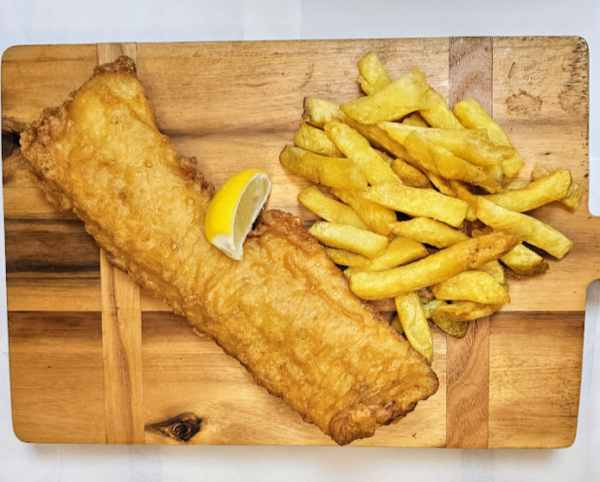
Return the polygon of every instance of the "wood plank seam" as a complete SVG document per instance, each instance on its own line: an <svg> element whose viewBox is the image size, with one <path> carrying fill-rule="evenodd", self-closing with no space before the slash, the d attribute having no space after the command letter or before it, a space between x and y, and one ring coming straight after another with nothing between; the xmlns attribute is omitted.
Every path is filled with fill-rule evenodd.
<svg viewBox="0 0 600 482"><path fill-rule="evenodd" d="M489 317L472 322L465 337L461 340L447 335L447 367L446 446L450 448L488 448L489 438ZM491 37L471 38L451 38L449 49L449 78L450 82L449 99L450 106L465 98L472 97L479 101L486 111L492 116L493 41Z"/></svg>
<svg viewBox="0 0 600 482"><path fill-rule="evenodd" d="M130 278L109 263L107 254L101 249L101 264L102 320L104 380L105 394L105 430L107 443L144 443L144 427L142 397L142 334L140 289ZM112 61L124 54L136 59L136 44L97 44L97 61L99 65Z"/></svg>

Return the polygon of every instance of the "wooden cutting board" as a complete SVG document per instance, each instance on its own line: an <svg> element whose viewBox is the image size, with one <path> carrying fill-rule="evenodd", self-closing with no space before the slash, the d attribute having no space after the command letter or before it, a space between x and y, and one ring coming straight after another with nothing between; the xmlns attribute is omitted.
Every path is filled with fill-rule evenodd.
<svg viewBox="0 0 600 482"><path fill-rule="evenodd" d="M280 401L255 384L237 361L225 355L214 343L195 335L185 320L172 314L166 306L143 293L124 275L110 267L78 219L49 205L28 175L18 146L19 132L46 107L59 105L90 76L94 66L125 53L137 59L139 77L156 109L159 127L185 155L196 156L206 177L218 187L233 173L252 166L268 171L274 184L268 207L287 210L301 217L308 226L316 218L297 204L296 193L310 184L282 169L277 157L300 123L304 96L320 97L340 103L359 96L356 63L367 51L376 50L394 79L416 65L425 72L431 85L452 104L465 97L476 97L506 131L528 165L518 177L527 179L535 163L572 169L574 180L587 188L582 204L576 214L557 204L537 209L533 214L566 234L576 245L563 261L550 260L551 271L533 278L509 279L513 302L500 313L473 323L465 339L456 340L434 328L435 358L433 366L440 379L440 390L399 423L379 429L375 436L352 445L445 447L567 447L575 440L579 402L586 288L600 272L600 223L588 213L588 49L584 39L573 37L521 37L311 41L15 46L5 53L2 62L3 173L11 387L14 430L21 440L32 442L332 445L331 440ZM382 312L391 318L394 305L388 301L378 302Z"/></svg>

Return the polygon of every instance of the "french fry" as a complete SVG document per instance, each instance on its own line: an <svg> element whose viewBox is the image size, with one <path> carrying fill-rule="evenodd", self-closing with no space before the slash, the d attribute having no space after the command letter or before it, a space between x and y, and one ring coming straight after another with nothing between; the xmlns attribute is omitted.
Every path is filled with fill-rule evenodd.
<svg viewBox="0 0 600 482"><path fill-rule="evenodd" d="M569 170L561 169L557 169L552 173L536 181L531 182L526 188L506 191L502 193L483 196L486 199L506 209L516 212L523 212L532 210L545 204L563 199L566 195L572 183L572 178Z"/></svg>
<svg viewBox="0 0 600 482"><path fill-rule="evenodd" d="M345 224L353 226L357 228L372 231L368 224L364 222L362 218L349 206L326 196L316 186L312 186L305 189L298 194L298 200L300 204L327 221L338 224Z"/></svg>
<svg viewBox="0 0 600 482"><path fill-rule="evenodd" d="M477 196L471 193L465 184L460 181L452 180L450 184L455 196L460 199L464 201L469 205L466 216L466 219L471 222L477 220L476 212L476 208Z"/></svg>
<svg viewBox="0 0 600 482"><path fill-rule="evenodd" d="M429 288L437 299L465 301L471 301L483 304L505 304L510 302L510 296L503 286L498 283L495 279L485 272L472 270L463 272L443 282L434 285Z"/></svg>
<svg viewBox="0 0 600 482"><path fill-rule="evenodd" d="M336 264L344 266L353 267L359 267L364 266L368 264L370 260L366 257L343 249L338 249L334 248L324 247L326 253L329 258Z"/></svg>
<svg viewBox="0 0 600 482"><path fill-rule="evenodd" d="M543 257L521 244L520 244L511 251L500 258L500 261L510 269L520 276L531 276L544 273L549 269L549 264Z"/></svg>
<svg viewBox="0 0 600 482"><path fill-rule="evenodd" d="M396 222L392 228L392 232L400 236L405 236L421 243L429 244L438 248L444 248L465 240L469 239L467 235L433 219L419 217L408 221Z"/></svg>
<svg viewBox="0 0 600 482"><path fill-rule="evenodd" d="M305 122L315 127L322 129L326 123L334 119L342 119L346 116L340 109L338 105L322 99L307 97L304 100L304 107L303 118Z"/></svg>
<svg viewBox="0 0 600 482"><path fill-rule="evenodd" d="M332 187L346 188L353 189L367 186L367 180L358 167L352 160L344 158L333 158L319 155L298 147L287 146L280 155L280 161L283 166L291 172L313 182Z"/></svg>
<svg viewBox="0 0 600 482"><path fill-rule="evenodd" d="M402 120L402 124L415 126L420 127L424 127L426 128L430 126L427 123L423 118L419 112L416 112L406 117Z"/></svg>
<svg viewBox="0 0 600 482"><path fill-rule="evenodd" d="M440 312L437 309L432 312L431 320L442 330L453 337L460 338L464 337L469 328L470 322L466 321L459 322L455 322L448 319L444 314Z"/></svg>
<svg viewBox="0 0 600 482"><path fill-rule="evenodd" d="M569 188L566 195L560 202L568 207L572 210L576 210L579 206L584 193L583 187L573 182Z"/></svg>
<svg viewBox="0 0 600 482"><path fill-rule="evenodd" d="M386 237L391 231L391 225L397 221L397 216L393 209L389 209L365 198L362 191L341 189L334 189L330 192L336 197L354 209L363 220L368 225L378 234Z"/></svg>
<svg viewBox="0 0 600 482"><path fill-rule="evenodd" d="M530 216L505 209L481 197L477 198L477 216L482 222L496 230L501 230L506 231L520 238L521 240L540 248L559 259L563 258L569 251L573 244L568 238L561 233L550 226Z"/></svg>
<svg viewBox="0 0 600 482"><path fill-rule="evenodd" d="M505 186L505 190L519 190L524 189L529 185L529 181L521 179L517 179L510 182L510 183Z"/></svg>
<svg viewBox="0 0 600 482"><path fill-rule="evenodd" d="M390 155L383 151L382 150L374 149L377 152L387 165L391 167L391 165L394 160L394 158L390 156Z"/></svg>
<svg viewBox="0 0 600 482"><path fill-rule="evenodd" d="M367 95L371 95L381 90L385 87L392 83L392 80L375 52L371 51L362 58L358 63L358 67L360 75L358 81L362 89Z"/></svg>
<svg viewBox="0 0 600 482"><path fill-rule="evenodd" d="M304 99L304 108L303 119L309 124L316 127L323 128L325 124L335 118L340 120L359 132L362 135L371 143L373 147L384 150L398 158L407 158L406 150L402 145L391 139L389 135L378 127L374 125L364 125L357 122L347 116L341 111L338 105L325 100L308 97Z"/></svg>
<svg viewBox="0 0 600 482"><path fill-rule="evenodd" d="M325 131L331 138L337 146L349 159L353 160L371 185L394 182L400 182L398 177L375 150L371 147L367 139L363 137L360 133L338 119L333 119L325 125Z"/></svg>
<svg viewBox="0 0 600 482"><path fill-rule="evenodd" d="M331 139L327 135L325 132L307 124L303 123L296 132L294 136L294 144L295 146L324 156L340 158L344 156Z"/></svg>
<svg viewBox="0 0 600 482"><path fill-rule="evenodd" d="M467 212L468 204L462 200L443 195L433 190L413 188L397 183L389 183L373 186L361 191L365 198L390 209L402 212L414 217L430 217L456 227L460 226Z"/></svg>
<svg viewBox="0 0 600 482"><path fill-rule="evenodd" d="M427 175L432 184L443 194L447 196L453 197L457 197L455 192L451 185L451 181L449 181L431 171L427 171Z"/></svg>
<svg viewBox="0 0 600 482"><path fill-rule="evenodd" d="M344 274L349 277L353 274L362 271L368 272L371 271L381 271L397 267L428 256L429 254L427 250L421 243L405 237L397 236L389 242L388 249L380 256L371 260L366 264L359 267L351 267L345 270Z"/></svg>
<svg viewBox="0 0 600 482"><path fill-rule="evenodd" d="M419 297L416 292L412 292L395 297L395 303L397 308L398 316L403 328L406 337L413 348L418 352L431 364L433 360L433 342L431 332L427 320L423 311Z"/></svg>
<svg viewBox="0 0 600 482"><path fill-rule="evenodd" d="M372 232L356 228L352 226L322 222L316 222L308 231L323 244L330 247L347 250L364 256L371 259L383 254L388 245L388 241L387 237L378 235Z"/></svg>
<svg viewBox="0 0 600 482"><path fill-rule="evenodd" d="M583 187L573 182L569 187L569 188L564 198L558 201L575 211L579 206L584 192ZM533 181L540 181L544 178L551 175L551 172L544 166L540 164L536 164L532 173Z"/></svg>
<svg viewBox="0 0 600 482"><path fill-rule="evenodd" d="M350 277L351 290L359 297L369 300L383 299L414 291L443 282L464 271L476 268L505 254L518 244L519 240L516 236L502 232L496 232L474 239L468 239L408 265L380 272L361 272L354 274Z"/></svg>
<svg viewBox="0 0 600 482"><path fill-rule="evenodd" d="M464 129L464 127L448 107L444 98L437 92L434 89L430 88L428 94L434 105L427 109L420 109L420 113L430 126L435 128L452 129Z"/></svg>
<svg viewBox="0 0 600 482"><path fill-rule="evenodd" d="M462 322L474 320L488 316L489 316L500 309L502 305L483 304L469 301L459 301L437 307L434 312L436 312L438 316L443 316L443 318L451 322Z"/></svg>
<svg viewBox="0 0 600 482"><path fill-rule="evenodd" d="M431 319L434 310L440 306L447 305L447 301L443 300L434 299L430 301L426 301L426 298L421 298L421 302L424 313L427 319Z"/></svg>
<svg viewBox="0 0 600 482"><path fill-rule="evenodd" d="M404 330L400 321L398 314L396 314L396 315L392 320L390 323L393 328L401 335L404 334Z"/></svg>
<svg viewBox="0 0 600 482"><path fill-rule="evenodd" d="M377 124L380 128L389 134L391 138L405 145L406 139L412 132L416 132L424 139L434 143L476 166L485 167L497 165L513 156L516 152L513 147L505 146L496 146L490 139L488 133L485 129L444 129L419 127L391 122L384 122Z"/></svg>
<svg viewBox="0 0 600 482"><path fill-rule="evenodd" d="M394 159L391 163L391 168L399 177L403 184L412 187L428 189L432 188L431 183L426 175L416 168L401 159Z"/></svg>
<svg viewBox="0 0 600 482"><path fill-rule="evenodd" d="M340 109L351 118L360 123L370 125L385 121L397 120L414 111L434 107L436 102L428 93L429 88L424 74L415 67L410 72L381 90L371 95L341 105Z"/></svg>
<svg viewBox="0 0 600 482"><path fill-rule="evenodd" d="M497 145L514 147L502 129L485 111L478 102L473 99L466 99L454 105L454 114L464 126L470 129L478 129L482 128L487 129L491 140ZM504 172L508 177L512 177L523 168L525 163L517 152L512 158L503 161L502 166Z"/></svg>
<svg viewBox="0 0 600 482"><path fill-rule="evenodd" d="M475 269L486 273L496 280L500 285L504 285L506 283L504 270L498 260L494 260L496 261L491 261Z"/></svg>
<svg viewBox="0 0 600 482"><path fill-rule="evenodd" d="M414 131L405 139L405 146L411 158L420 162L423 167L427 170L440 175L447 180L460 180L464 182L482 187L489 192L495 193L503 190L502 186L485 171L481 168L474 165L456 156L446 149L426 140Z"/></svg>

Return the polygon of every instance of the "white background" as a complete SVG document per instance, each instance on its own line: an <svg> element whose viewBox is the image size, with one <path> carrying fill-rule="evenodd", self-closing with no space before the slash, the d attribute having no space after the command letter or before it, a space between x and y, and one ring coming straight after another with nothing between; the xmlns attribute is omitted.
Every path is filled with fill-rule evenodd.
<svg viewBox="0 0 600 482"><path fill-rule="evenodd" d="M343 1L191 0L149 1L135 0L73 1L63 0L0 0L0 51L18 44L235 40L415 37L542 35L577 35L585 37L590 46L591 82L590 151L593 213L600 214L600 181L597 174L600 150L598 130L600 117L600 2L591 0L501 1L436 0L389 1L379 0ZM596 330L600 289L596 282L588 291L581 401L577 439L571 448L560 450L476 450L288 447L228 447L37 445L19 443L12 431L10 404L4 265L4 234L2 230L0 279L0 481L118 481L249 480L314 480L351 481L355 480L484 481L522 480L533 481L600 481L600 329Z"/></svg>

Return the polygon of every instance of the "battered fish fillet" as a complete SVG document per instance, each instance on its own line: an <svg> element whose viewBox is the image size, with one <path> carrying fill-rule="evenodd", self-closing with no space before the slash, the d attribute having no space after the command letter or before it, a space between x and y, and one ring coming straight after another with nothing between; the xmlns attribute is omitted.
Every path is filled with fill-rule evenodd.
<svg viewBox="0 0 600 482"><path fill-rule="evenodd" d="M153 109L136 77L134 61L124 56L114 62L97 68L92 77L62 107L46 109L40 118L21 135L22 152L32 165L51 203L77 214L114 265L127 272L141 286L164 301L246 367L257 383L284 400L308 422L313 423L340 445L373 435L377 427L412 411L417 403L437 392L438 379L422 357L382 319L377 311L350 292L347 280L297 218L280 211L268 211L245 242L243 261L232 261L204 238L204 216L214 191L188 158L178 153L167 138L157 130Z"/></svg>

